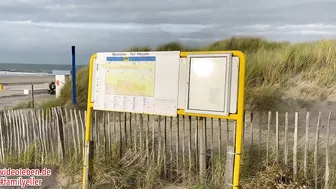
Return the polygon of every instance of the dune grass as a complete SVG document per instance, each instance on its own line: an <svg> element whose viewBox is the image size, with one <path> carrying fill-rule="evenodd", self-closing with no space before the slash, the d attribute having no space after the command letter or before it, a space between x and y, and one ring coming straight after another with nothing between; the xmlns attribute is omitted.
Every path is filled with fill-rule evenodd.
<svg viewBox="0 0 336 189"><path fill-rule="evenodd" d="M270 109L283 98L293 98L303 100L333 100L331 93L335 89L334 85L336 81L336 41L327 40L314 42L292 44L285 42L271 42L260 38L252 37L234 38L219 41L201 48L194 48L186 46L178 42L172 42L161 45L154 49L147 46L138 46L130 48L125 51L153 51L151 50L164 51L180 50L183 51L197 51L240 50L246 55L247 66L246 77L246 104L249 109L261 109L266 110ZM77 94L78 108L86 108L88 77L88 65L77 72ZM53 103L48 102L43 104L52 106L61 105L71 105L71 83L69 80L65 85L61 93L60 99ZM297 90L300 86L305 86L301 89Z"/></svg>

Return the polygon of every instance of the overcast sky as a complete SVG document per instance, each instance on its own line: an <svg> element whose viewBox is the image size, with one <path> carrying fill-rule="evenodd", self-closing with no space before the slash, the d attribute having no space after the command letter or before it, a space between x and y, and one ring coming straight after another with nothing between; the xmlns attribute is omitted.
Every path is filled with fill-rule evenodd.
<svg viewBox="0 0 336 189"><path fill-rule="evenodd" d="M169 41L180 41L186 44L202 45L233 36L261 36L271 40L285 40L295 42L334 38L336 34L336 0L217 0L0 0L0 62L17 63L50 63L69 64L71 60L71 44L76 46L78 63L87 64L91 54L101 51L122 51L131 46L142 45L156 46Z"/></svg>

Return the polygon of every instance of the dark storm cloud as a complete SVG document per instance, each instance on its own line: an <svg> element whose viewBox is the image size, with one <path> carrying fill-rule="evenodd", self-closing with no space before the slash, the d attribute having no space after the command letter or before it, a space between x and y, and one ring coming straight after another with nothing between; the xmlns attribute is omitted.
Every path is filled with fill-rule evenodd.
<svg viewBox="0 0 336 189"><path fill-rule="evenodd" d="M0 5L0 62L12 62L65 63L69 61L70 45L77 45L79 62L87 63L88 57L93 53L99 51L118 51L126 49L131 46L140 45L156 46L164 42L177 40L190 45L202 45L233 36L260 36L273 40L305 41L336 37L336 19L334 11L336 7L336 1L312 0L287 0L277 1L261 0L253 1L245 0L241 1L227 0L168 0L164 1L150 0L116 0L112 1L106 0L21 0L1 0Z"/></svg>

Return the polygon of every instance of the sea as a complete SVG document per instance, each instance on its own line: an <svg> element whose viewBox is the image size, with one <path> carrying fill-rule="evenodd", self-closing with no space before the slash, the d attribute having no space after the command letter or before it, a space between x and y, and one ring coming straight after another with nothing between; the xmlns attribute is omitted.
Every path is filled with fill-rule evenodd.
<svg viewBox="0 0 336 189"><path fill-rule="evenodd" d="M57 64L38 64L18 63L0 63L0 76L3 75L7 76L14 75L51 75L53 70L71 71L72 67L71 65ZM81 68L86 65L78 65L77 64L76 69L77 70Z"/></svg>

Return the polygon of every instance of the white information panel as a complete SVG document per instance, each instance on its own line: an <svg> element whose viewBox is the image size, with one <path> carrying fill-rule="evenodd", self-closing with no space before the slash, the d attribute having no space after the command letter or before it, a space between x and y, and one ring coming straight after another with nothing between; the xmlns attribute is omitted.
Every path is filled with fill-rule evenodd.
<svg viewBox="0 0 336 189"><path fill-rule="evenodd" d="M165 52L125 52L97 53L96 62L94 66L93 79L93 85L94 109L99 110L115 111L141 113L171 116L177 116L179 73L180 51L171 51Z"/></svg>
<svg viewBox="0 0 336 189"><path fill-rule="evenodd" d="M179 81L179 86L178 103L178 109L185 109L186 101L186 92L188 76L188 70L187 59L185 58L180 58L180 64Z"/></svg>
<svg viewBox="0 0 336 189"><path fill-rule="evenodd" d="M231 90L230 103L230 112L228 113L237 113L238 93L239 72L239 61L240 61L239 57L233 55L232 60L231 83L231 87L230 92ZM178 105L178 109L185 109L186 105L186 92L188 76L188 69L187 58L181 58L180 61L180 67L179 86Z"/></svg>
<svg viewBox="0 0 336 189"><path fill-rule="evenodd" d="M233 56L232 58L232 62L231 79L231 86L230 93L231 91L230 100L230 112L228 113L232 113L236 114L237 113L238 101L238 95L239 77L239 71L240 61L239 57L235 56Z"/></svg>
<svg viewBox="0 0 336 189"><path fill-rule="evenodd" d="M230 109L231 84L232 66L232 53L227 53L225 54L216 54L190 55L187 57L188 71L188 75L186 91L186 103L185 112L193 113L208 114L214 114L226 116L229 115Z"/></svg>

